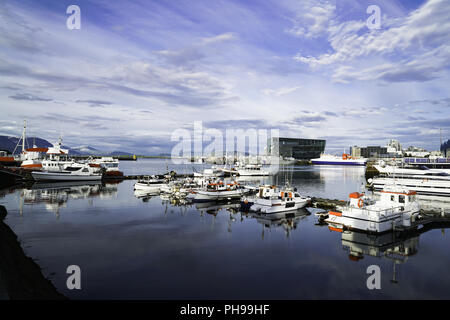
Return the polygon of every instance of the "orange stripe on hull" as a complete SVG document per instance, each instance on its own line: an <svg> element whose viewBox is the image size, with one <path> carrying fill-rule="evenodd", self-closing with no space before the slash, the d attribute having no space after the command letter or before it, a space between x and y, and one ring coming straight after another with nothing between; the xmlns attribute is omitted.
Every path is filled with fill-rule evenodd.
<svg viewBox="0 0 450 320"><path fill-rule="evenodd" d="M31 164L27 165L23 165L20 167L25 168L42 168L42 164Z"/></svg>
<svg viewBox="0 0 450 320"><path fill-rule="evenodd" d="M329 211L329 213L328 211L329 215L333 215L341 217L342 215L342 213L341 212L337 212Z"/></svg>
<svg viewBox="0 0 450 320"><path fill-rule="evenodd" d="M343 229L338 228L330 226L329 225L329 229L330 231L334 231L342 233L343 231Z"/></svg>

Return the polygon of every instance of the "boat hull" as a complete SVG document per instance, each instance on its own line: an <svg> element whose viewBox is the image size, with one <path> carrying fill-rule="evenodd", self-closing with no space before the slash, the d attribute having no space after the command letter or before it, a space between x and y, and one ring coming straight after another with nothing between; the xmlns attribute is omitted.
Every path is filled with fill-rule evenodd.
<svg viewBox="0 0 450 320"><path fill-rule="evenodd" d="M365 166L366 164L366 162L360 161L344 160L340 161L328 160L313 160L315 159L311 160L311 163L315 165L338 165L357 166Z"/></svg>
<svg viewBox="0 0 450 320"><path fill-rule="evenodd" d="M39 181L97 181L102 179L102 175L84 175L66 174L47 172L32 172L31 174L34 180Z"/></svg>
<svg viewBox="0 0 450 320"><path fill-rule="evenodd" d="M279 203L275 204L265 203L267 201L257 201L250 207L250 211L259 212L266 214L282 214L287 212L296 211L304 207L310 202L309 198L298 200L294 202L296 203L291 202L283 203Z"/></svg>
<svg viewBox="0 0 450 320"><path fill-rule="evenodd" d="M395 182L398 186L399 185L406 187L411 190L423 195L430 195L443 196L450 197L450 181L441 181L429 179L396 179ZM386 184L390 184L392 179L384 178L373 178L372 185L375 190L382 190Z"/></svg>
<svg viewBox="0 0 450 320"><path fill-rule="evenodd" d="M237 192L233 190L231 191L220 191L212 192L198 191L189 198L192 198L193 203L194 202L216 201L218 201L236 199L240 199L244 194L244 192L242 191Z"/></svg>
<svg viewBox="0 0 450 320"><path fill-rule="evenodd" d="M333 228L340 230L346 229L353 230L357 230L372 233L381 233L393 231L397 227L404 227L410 226L411 222L409 216L415 216L419 213L418 209L417 211L412 211L400 212L382 218L378 217L373 217L358 215L360 216L348 216L346 212L343 212L341 216L334 215L331 211L329 217L325 221Z"/></svg>
<svg viewBox="0 0 450 320"><path fill-rule="evenodd" d="M139 183L135 183L134 188L134 190L151 191L159 191L160 189L164 184L149 184Z"/></svg>

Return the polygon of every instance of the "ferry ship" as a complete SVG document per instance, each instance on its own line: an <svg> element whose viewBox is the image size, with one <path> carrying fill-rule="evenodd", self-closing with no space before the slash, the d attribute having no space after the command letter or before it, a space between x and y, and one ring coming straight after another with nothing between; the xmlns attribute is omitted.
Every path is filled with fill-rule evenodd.
<svg viewBox="0 0 450 320"><path fill-rule="evenodd" d="M319 165L345 165L364 166L366 165L367 159L361 158L357 159L352 157L348 154L343 153L342 157L340 157L332 155L323 155L319 158L311 159L312 164Z"/></svg>

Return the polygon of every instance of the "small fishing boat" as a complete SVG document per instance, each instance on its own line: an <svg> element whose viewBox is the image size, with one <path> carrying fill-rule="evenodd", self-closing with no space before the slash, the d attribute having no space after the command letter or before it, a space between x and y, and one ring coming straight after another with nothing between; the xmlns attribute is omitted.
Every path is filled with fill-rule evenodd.
<svg viewBox="0 0 450 320"><path fill-rule="evenodd" d="M166 183L165 179L161 179L153 175L154 176L145 176L141 179L138 180L134 185L134 190L153 191L160 191L160 188L164 186Z"/></svg>
<svg viewBox="0 0 450 320"><path fill-rule="evenodd" d="M380 194L380 198L376 200L362 193L354 192L349 195L350 201L344 206L339 206L336 211L328 211L329 217L325 220L329 225L330 229L336 231L343 231L343 229L358 230L373 233L380 233L393 230L396 228L409 227L418 217L420 208L416 198L416 192L408 190L403 186L392 184L384 187Z"/></svg>
<svg viewBox="0 0 450 320"><path fill-rule="evenodd" d="M239 185L237 182L226 183L221 180L219 181L214 181L210 182L204 187L198 190L193 190L185 197L190 200L194 202L207 201L218 201L235 199L239 199L248 192L248 190Z"/></svg>
<svg viewBox="0 0 450 320"><path fill-rule="evenodd" d="M295 211L304 207L311 201L311 198L301 196L296 189L291 187L287 184L284 188L278 188L275 186L261 186L257 195L253 200L247 200L248 203L254 202L249 209L250 211L259 212L265 214L281 214L292 211Z"/></svg>
<svg viewBox="0 0 450 320"><path fill-rule="evenodd" d="M248 165L244 165L236 167L236 171L239 176L267 176L272 174L267 170L263 170L262 165L252 164L246 164Z"/></svg>
<svg viewBox="0 0 450 320"><path fill-rule="evenodd" d="M223 170L214 166L211 168L204 169L202 172L194 172L194 177L206 177L204 178L213 177L223 177L225 173L224 172Z"/></svg>
<svg viewBox="0 0 450 320"><path fill-rule="evenodd" d="M102 174L95 168L93 168L86 164L80 167L68 167L64 170L58 171L59 172L46 171L38 172L40 171L32 172L31 174L34 180L39 181L87 181L102 180Z"/></svg>
<svg viewBox="0 0 450 320"><path fill-rule="evenodd" d="M97 158L93 159L93 158L88 159L88 163L91 165L95 166L99 166L105 169L105 175L110 176L123 176L123 171L122 173L119 169L119 160L112 157L100 157L102 158Z"/></svg>

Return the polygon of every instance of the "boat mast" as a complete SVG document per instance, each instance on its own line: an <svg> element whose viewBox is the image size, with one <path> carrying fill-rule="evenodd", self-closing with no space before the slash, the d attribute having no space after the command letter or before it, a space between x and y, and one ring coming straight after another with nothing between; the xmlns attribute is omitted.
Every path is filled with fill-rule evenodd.
<svg viewBox="0 0 450 320"><path fill-rule="evenodd" d="M15 152L19 145L22 140L22 153L24 153L25 149L26 130L26 120L24 120L24 125L23 129L22 136L18 141L15 148L14 149L13 154L15 154Z"/></svg>
<svg viewBox="0 0 450 320"><path fill-rule="evenodd" d="M25 145L26 129L26 120L24 120L23 134L22 137L22 153L24 153L25 149Z"/></svg>

